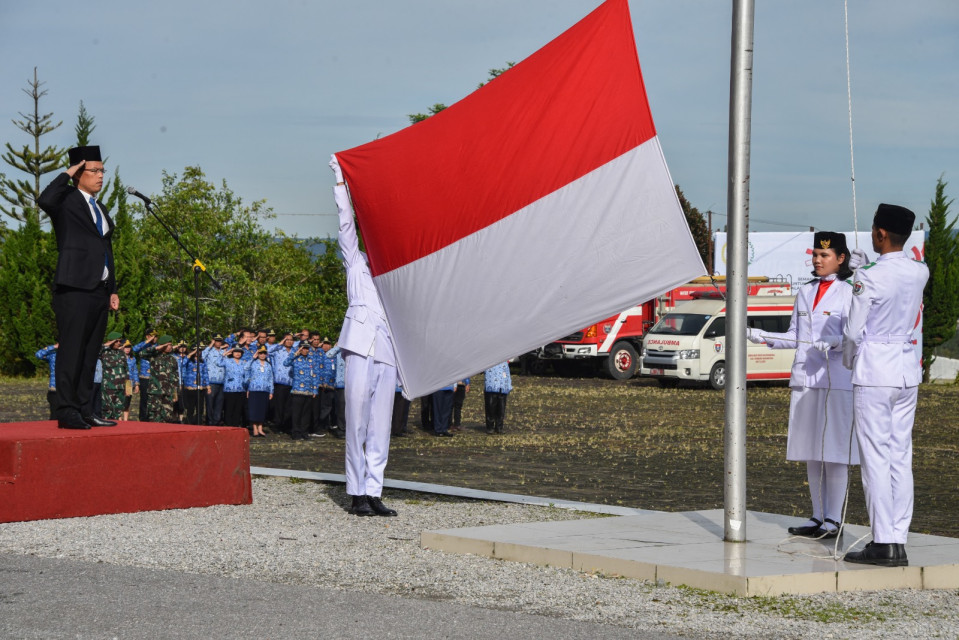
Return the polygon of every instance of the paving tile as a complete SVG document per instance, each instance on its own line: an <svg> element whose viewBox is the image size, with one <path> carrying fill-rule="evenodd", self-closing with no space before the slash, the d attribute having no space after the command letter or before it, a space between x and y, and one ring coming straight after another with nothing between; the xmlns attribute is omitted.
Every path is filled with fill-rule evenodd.
<svg viewBox="0 0 959 640"><path fill-rule="evenodd" d="M928 566L922 568L922 587L925 589L959 589L959 564L948 565Z"/></svg>
<svg viewBox="0 0 959 640"><path fill-rule="evenodd" d="M922 589L922 568L913 566L905 567L878 567L866 565L852 565L848 563L842 563L843 565L837 576L837 591L869 591L895 589Z"/></svg>
<svg viewBox="0 0 959 640"><path fill-rule="evenodd" d="M493 545L493 557L505 560L536 564L546 566L565 568L573 568L573 555L572 551L545 547L539 547L530 545L498 542Z"/></svg>
<svg viewBox="0 0 959 640"><path fill-rule="evenodd" d="M448 533L427 531L421 534L421 547L453 553L479 555L493 558L494 545L492 541L468 537L463 537Z"/></svg>
<svg viewBox="0 0 959 640"><path fill-rule="evenodd" d="M572 558L573 569L585 572L599 572L609 575L617 575L629 578L651 581L655 581L657 569L655 564L596 554L574 552Z"/></svg>

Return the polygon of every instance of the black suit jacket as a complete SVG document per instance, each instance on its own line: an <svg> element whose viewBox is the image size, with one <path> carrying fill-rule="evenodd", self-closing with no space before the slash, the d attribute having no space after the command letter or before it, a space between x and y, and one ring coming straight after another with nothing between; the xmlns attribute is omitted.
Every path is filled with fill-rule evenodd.
<svg viewBox="0 0 959 640"><path fill-rule="evenodd" d="M102 238L95 225L89 204L80 191L70 184L70 177L65 173L61 173L43 190L37 202L41 209L47 213L52 223L58 245L58 259L54 281L55 285L91 290L97 287L102 280L105 254L108 260L109 270L107 288L112 293L116 293L115 271L111 239L115 226L102 202L97 201L109 225L109 231Z"/></svg>

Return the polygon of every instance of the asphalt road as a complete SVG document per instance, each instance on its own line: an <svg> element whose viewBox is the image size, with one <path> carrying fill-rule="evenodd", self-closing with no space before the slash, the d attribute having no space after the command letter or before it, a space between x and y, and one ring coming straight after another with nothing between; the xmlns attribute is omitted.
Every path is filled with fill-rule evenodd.
<svg viewBox="0 0 959 640"><path fill-rule="evenodd" d="M580 639L675 638L667 635L641 634L629 629L511 612L482 609L451 603L221 577L0 553L0 638L304 638L385 639L416 638L524 639L545 638L552 640Z"/></svg>

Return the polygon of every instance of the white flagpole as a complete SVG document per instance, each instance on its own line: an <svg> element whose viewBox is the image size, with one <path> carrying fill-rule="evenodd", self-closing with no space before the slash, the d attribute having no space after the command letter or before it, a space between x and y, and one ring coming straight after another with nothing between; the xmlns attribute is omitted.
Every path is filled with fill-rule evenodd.
<svg viewBox="0 0 959 640"><path fill-rule="evenodd" d="M731 51L728 168L727 212L729 227L727 265L727 301L724 455L724 540L731 542L744 542L746 538L746 363L747 269L751 97L753 50L754 0L733 0Z"/></svg>

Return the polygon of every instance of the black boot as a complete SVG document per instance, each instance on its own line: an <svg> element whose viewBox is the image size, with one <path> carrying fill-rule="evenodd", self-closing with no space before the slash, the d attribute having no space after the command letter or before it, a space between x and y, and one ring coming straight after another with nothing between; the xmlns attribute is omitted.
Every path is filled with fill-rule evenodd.
<svg viewBox="0 0 959 640"><path fill-rule="evenodd" d="M369 506L377 516L397 516L397 511L389 508L384 505L380 497L367 496L366 498Z"/></svg>
<svg viewBox="0 0 959 640"><path fill-rule="evenodd" d="M846 553L844 560L851 563L866 564L891 567L908 566L908 562L904 545L893 543L881 543L869 542L862 551L850 552Z"/></svg>
<svg viewBox="0 0 959 640"><path fill-rule="evenodd" d="M371 507L366 496L353 496L350 511L351 514L359 516L372 516L376 515L374 511Z"/></svg>

